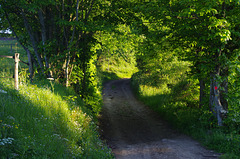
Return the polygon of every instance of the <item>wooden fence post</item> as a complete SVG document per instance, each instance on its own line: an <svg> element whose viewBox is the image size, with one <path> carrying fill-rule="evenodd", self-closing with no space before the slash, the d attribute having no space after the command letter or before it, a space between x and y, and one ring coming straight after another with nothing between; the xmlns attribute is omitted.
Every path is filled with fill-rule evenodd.
<svg viewBox="0 0 240 159"><path fill-rule="evenodd" d="M18 69L19 57L19 53L15 53L14 60L15 58L15 69L14 74L15 88L17 91L19 89L18 80Z"/></svg>

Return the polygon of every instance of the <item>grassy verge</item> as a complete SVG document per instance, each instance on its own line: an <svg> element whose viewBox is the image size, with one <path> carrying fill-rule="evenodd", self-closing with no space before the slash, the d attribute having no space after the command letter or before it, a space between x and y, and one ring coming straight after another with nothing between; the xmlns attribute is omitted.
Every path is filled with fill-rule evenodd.
<svg viewBox="0 0 240 159"><path fill-rule="evenodd" d="M92 115L85 107L82 101L71 89L67 89L57 84L52 83L48 81L37 81L33 84L25 83L21 84L19 91L13 90L12 80L1 80L0 85L1 89L8 93L0 93L0 150L1 158L64 158L112 158L111 152L101 141Z"/></svg>
<svg viewBox="0 0 240 159"><path fill-rule="evenodd" d="M170 84L166 82L161 83L161 85L155 86L151 86L147 84L153 82L148 80L151 78L144 74L137 73L132 78L132 85L136 93L140 100L157 112L166 120L172 124L176 128L182 132L186 134L191 136L199 141L208 148L224 154L220 157L228 159L230 158L235 159L240 158L240 136L239 134L240 130L235 126L227 125L224 127L218 127L216 122L213 117L211 112L210 112L205 108L198 108L198 90L197 81L193 80L187 80L187 78L183 76L179 79L175 79L175 82Z"/></svg>

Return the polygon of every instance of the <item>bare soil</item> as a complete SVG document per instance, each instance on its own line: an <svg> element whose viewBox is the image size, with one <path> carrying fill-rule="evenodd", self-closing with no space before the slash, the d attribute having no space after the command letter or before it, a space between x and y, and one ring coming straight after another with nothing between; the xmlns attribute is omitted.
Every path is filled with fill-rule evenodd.
<svg viewBox="0 0 240 159"><path fill-rule="evenodd" d="M130 79L123 79L121 80L112 81L105 84L103 92L104 100L104 104L100 121L100 127L102 131L102 135L113 152L117 159L214 159L219 158L220 154L215 153L202 147L199 143L173 129L165 122L158 115L136 99L133 94L130 88Z"/></svg>

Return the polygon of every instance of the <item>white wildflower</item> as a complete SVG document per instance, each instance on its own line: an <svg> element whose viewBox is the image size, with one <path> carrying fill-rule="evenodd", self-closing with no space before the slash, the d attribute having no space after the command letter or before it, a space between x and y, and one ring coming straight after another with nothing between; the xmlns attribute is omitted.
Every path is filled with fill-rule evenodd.
<svg viewBox="0 0 240 159"><path fill-rule="evenodd" d="M0 145L4 145L3 146L8 144L12 144L12 141L15 139L8 137L10 138L6 138L0 139Z"/></svg>
<svg viewBox="0 0 240 159"><path fill-rule="evenodd" d="M7 92L3 90L0 89L0 93L5 93L6 95Z"/></svg>
<svg viewBox="0 0 240 159"><path fill-rule="evenodd" d="M7 118L11 120L15 120L15 118L9 115Z"/></svg>

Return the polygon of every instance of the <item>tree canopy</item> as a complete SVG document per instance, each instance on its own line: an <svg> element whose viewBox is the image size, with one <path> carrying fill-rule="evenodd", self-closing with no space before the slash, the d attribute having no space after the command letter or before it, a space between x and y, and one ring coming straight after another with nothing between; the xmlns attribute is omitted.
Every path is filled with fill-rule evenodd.
<svg viewBox="0 0 240 159"><path fill-rule="evenodd" d="M218 125L223 125L223 116L227 114L229 97L229 83L232 77L236 75L236 69L233 68L239 60L240 32L240 23L238 19L240 18L240 0L191 0L155 0L151 1L133 0L123 0L117 1L107 0L103 1L99 0L73 0L69 1L61 0L44 0L40 1L20 0L15 0L7 1L1 0L1 27L10 28L17 39L26 51L28 55L30 77L32 78L36 70L41 76L48 77L53 77L63 83L67 86L72 85L78 93L87 98L89 92L96 92L94 81L96 73L96 62L99 58L99 50L107 50L118 54L128 60L121 49L124 47L135 54L137 62L137 66L142 74L151 74L151 77L156 81L168 79L172 76L178 76L168 74L165 70L177 68L168 66L169 61L175 61L175 66L180 65L177 59L188 61L191 64L182 63L182 70L187 71L187 65L191 65L191 78L199 79L200 97L199 107L208 106L218 120ZM111 40L111 31L117 35L124 34L125 28L122 26L126 26L130 28L126 33L134 35L137 40L133 40L129 35L119 36L117 43ZM92 49L98 45L102 46L98 49ZM128 53L129 56L133 54Z"/></svg>

